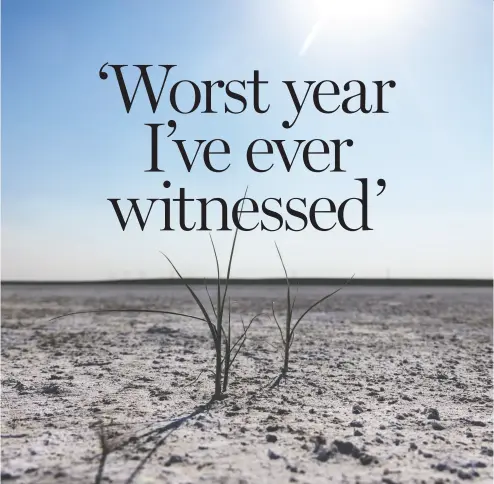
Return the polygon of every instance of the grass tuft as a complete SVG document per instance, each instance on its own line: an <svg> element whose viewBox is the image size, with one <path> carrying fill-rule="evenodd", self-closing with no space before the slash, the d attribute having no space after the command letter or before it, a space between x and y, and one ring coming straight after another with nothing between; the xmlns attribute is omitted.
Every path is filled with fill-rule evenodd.
<svg viewBox="0 0 494 484"><path fill-rule="evenodd" d="M275 246L283 268L287 286L286 305L285 331L284 333L275 313L274 302L272 304L272 312L273 318L280 333L283 351L283 366L280 375L272 382L271 389L279 384L282 378L286 379L289 369L290 350L293 343L296 329L306 315L317 306L344 288L354 278L355 274L350 277L342 286L318 300L306 309L299 318L294 321L293 314L296 296L292 298L291 288L287 270L282 256L278 246L275 241Z"/></svg>
<svg viewBox="0 0 494 484"><path fill-rule="evenodd" d="M225 306L228 290L233 259L238 233L238 225L234 235L229 258L226 277L223 291L221 285L220 268L219 259L213 239L210 233L210 240L215 260L217 276L216 293L216 309L206 284L206 289L211 307L213 312L213 317L210 316L204 305L196 293L189 284L186 283L183 277L171 260L167 255L161 252L170 264L178 276L183 282L195 301L208 325L214 345L216 362L215 367L215 387L212 399L217 400L223 399L228 385L229 371L238 352L231 358L231 311L229 305L228 312L228 334L225 330L224 325ZM245 341L246 331L244 333L238 341ZM225 345L225 355L223 358L223 344ZM247 193L248 187L244 193L244 200ZM244 201L243 199L240 211L242 210ZM226 339L223 343L223 337Z"/></svg>

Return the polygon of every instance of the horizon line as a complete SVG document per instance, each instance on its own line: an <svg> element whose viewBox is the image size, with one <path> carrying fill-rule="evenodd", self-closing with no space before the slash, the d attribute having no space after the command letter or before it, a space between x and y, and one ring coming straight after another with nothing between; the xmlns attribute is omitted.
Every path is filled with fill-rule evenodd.
<svg viewBox="0 0 494 484"><path fill-rule="evenodd" d="M182 285L186 284L195 285L200 285L217 283L217 278L177 278L149 278L127 279L89 280L55 280L51 281L35 280L0 280L1 285L110 285ZM493 287L493 279L477 278L353 278L349 283L350 285L365 286L422 286L465 287ZM297 277L289 279L291 284L306 285L340 285L346 283L350 278ZM286 278L230 278L229 284L236 285L286 285ZM221 277L220 282L225 283L226 279Z"/></svg>

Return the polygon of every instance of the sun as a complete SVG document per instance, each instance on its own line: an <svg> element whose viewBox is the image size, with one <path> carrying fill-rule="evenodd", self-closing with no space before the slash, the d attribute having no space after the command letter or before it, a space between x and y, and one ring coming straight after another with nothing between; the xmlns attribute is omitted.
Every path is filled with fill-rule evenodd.
<svg viewBox="0 0 494 484"><path fill-rule="evenodd" d="M418 4L421 0L307 0L306 8L310 8L316 20L311 30L308 34L300 52L301 55L305 54L317 37L321 35L331 34L345 41L350 40L358 42L363 42L375 36L380 36L384 34L390 34L400 28L411 16L416 14Z"/></svg>
<svg viewBox="0 0 494 484"><path fill-rule="evenodd" d="M315 8L320 16L330 23L328 24L334 26L343 24L347 27L362 28L381 28L394 22L407 10L407 5L413 2L405 0L316 0Z"/></svg>

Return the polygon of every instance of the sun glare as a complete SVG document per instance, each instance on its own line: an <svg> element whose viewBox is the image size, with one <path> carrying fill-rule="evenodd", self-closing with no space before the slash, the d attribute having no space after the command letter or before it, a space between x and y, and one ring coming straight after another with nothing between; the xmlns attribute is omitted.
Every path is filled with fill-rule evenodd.
<svg viewBox="0 0 494 484"><path fill-rule="evenodd" d="M335 35L342 39L351 39L359 41L364 41L375 35L390 34L397 31L416 10L417 0L308 0L306 5L311 8L315 16L316 20L301 49L300 54L304 55L318 36L330 34Z"/></svg>
<svg viewBox="0 0 494 484"><path fill-rule="evenodd" d="M369 29L387 27L399 18L410 2L405 0L316 0L316 7L318 14L326 20L332 26L344 24L346 27L363 28Z"/></svg>

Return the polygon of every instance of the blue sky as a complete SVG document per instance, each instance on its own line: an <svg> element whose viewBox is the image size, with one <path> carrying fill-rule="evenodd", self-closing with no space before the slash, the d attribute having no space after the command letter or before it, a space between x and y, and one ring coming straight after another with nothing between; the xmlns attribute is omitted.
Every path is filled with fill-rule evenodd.
<svg viewBox="0 0 494 484"><path fill-rule="evenodd" d="M160 232L162 214L153 211L144 233L134 223L123 233L108 199L176 197L181 186L191 198L221 196L233 205L249 184L249 194L259 202L269 197L343 200L359 194L356 178L367 177L374 193L369 198L369 224L374 231L348 232L339 227L327 233L314 230L241 233L232 275L239 277L282 276L273 241L277 240L292 276L337 277L355 274L359 277L492 277L492 0L467 0L350 0L270 0L191 2L114 0L75 2L59 0L3 0L2 5L2 279L67 280L172 276L171 270L158 251L165 251L187 276L213 276L215 269L207 232ZM272 105L267 114L217 115L172 113L164 91L163 105L153 114L144 93L139 93L130 114L126 112L113 74L103 82L97 72L105 64L176 64L169 80L251 80L254 68L269 82L262 96ZM295 113L282 81L331 80L342 86L347 80L395 80L398 86L385 94L386 115L321 114L307 104L293 129L284 130L280 123ZM274 168L266 174L251 173L243 155L250 140L261 139L353 139L355 145L341 156L347 173L308 173L299 161L288 174L277 157ZM177 120L176 139L226 139L232 148L231 168L222 174L210 173L199 164L189 174L166 136L160 137L160 163L166 165L166 173L145 173L150 161L149 129L143 123L165 123L170 119ZM232 233L212 232L225 263ZM377 199L376 179L385 178L387 190ZM171 180L172 188L164 190L162 181Z"/></svg>

